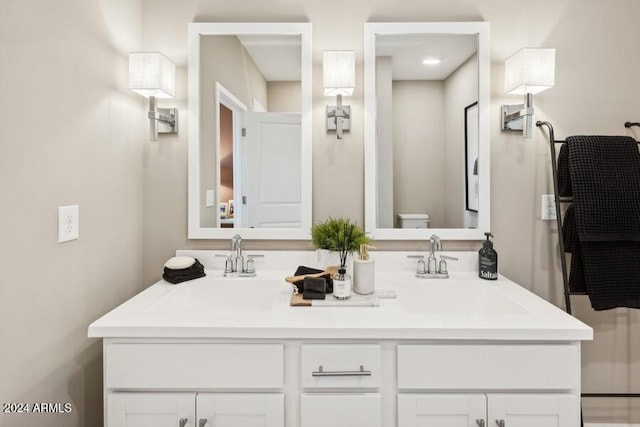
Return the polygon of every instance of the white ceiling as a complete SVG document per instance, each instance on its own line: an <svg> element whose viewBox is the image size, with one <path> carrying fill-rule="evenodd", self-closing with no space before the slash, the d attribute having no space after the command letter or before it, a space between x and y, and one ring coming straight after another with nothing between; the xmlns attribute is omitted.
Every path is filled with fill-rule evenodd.
<svg viewBox="0 0 640 427"><path fill-rule="evenodd" d="M300 36L275 35L239 35L238 38L256 65L260 70L266 81L301 81L301 40Z"/></svg>
<svg viewBox="0 0 640 427"><path fill-rule="evenodd" d="M444 80L454 71L468 59L477 52L477 35L427 34L406 34L402 35L376 35L376 56L392 56L392 72L393 80ZM442 61L437 65L425 65L421 62L427 58L438 58Z"/></svg>
<svg viewBox="0 0 640 427"><path fill-rule="evenodd" d="M392 56L393 71L393 80L444 80L469 58L477 52L477 35L462 35L406 34L404 35L380 35L376 37L376 56ZM248 53L267 81L299 81L301 70L301 42L299 36L274 35L239 35L238 37ZM440 58L441 64L429 66L422 64L423 58Z"/></svg>

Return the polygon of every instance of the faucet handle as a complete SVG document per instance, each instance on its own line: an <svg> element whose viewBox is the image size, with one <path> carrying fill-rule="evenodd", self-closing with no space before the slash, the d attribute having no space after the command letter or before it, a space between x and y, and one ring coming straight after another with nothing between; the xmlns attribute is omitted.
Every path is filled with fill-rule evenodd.
<svg viewBox="0 0 640 427"><path fill-rule="evenodd" d="M248 273L255 273L255 263L253 257L247 257L245 272Z"/></svg>
<svg viewBox="0 0 640 427"><path fill-rule="evenodd" d="M425 260L424 259L424 255L407 255L407 258L413 259L417 259L417 265L416 274L425 274L427 273Z"/></svg>
<svg viewBox="0 0 640 427"><path fill-rule="evenodd" d="M424 259L424 255L407 255L407 258L413 259L417 259L417 265L416 274L425 274L427 273L425 260Z"/></svg>
<svg viewBox="0 0 640 427"><path fill-rule="evenodd" d="M438 273L444 274L448 273L446 260L453 260L457 261L458 259L459 258L449 256L441 255L440 256L440 260L438 268Z"/></svg>
<svg viewBox="0 0 640 427"><path fill-rule="evenodd" d="M233 272L233 263L230 255L216 254L215 257L222 257L226 258L225 263L225 269L224 274L228 274Z"/></svg>

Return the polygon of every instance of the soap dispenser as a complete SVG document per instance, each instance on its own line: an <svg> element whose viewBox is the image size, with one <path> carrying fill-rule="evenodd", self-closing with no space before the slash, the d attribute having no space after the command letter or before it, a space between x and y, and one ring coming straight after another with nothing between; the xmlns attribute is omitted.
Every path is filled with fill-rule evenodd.
<svg viewBox="0 0 640 427"><path fill-rule="evenodd" d="M367 244L361 244L359 248L358 257L354 259L353 274L353 291L358 294L365 295L374 293L375 287L375 261L369 258L368 249L375 249L374 247Z"/></svg>
<svg viewBox="0 0 640 427"><path fill-rule="evenodd" d="M486 239L483 243L483 245L479 252L479 277L488 280L496 280L498 277L498 254L493 248L493 243L489 238L494 236L489 232L485 232Z"/></svg>

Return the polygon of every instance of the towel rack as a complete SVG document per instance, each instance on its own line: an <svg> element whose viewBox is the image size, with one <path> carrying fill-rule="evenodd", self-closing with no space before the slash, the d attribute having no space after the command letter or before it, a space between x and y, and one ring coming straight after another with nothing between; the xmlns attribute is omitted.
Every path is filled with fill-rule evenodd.
<svg viewBox="0 0 640 427"><path fill-rule="evenodd" d="M546 127L548 131L549 143L551 155L551 160L553 179L553 184L557 226L558 230L558 239L561 261L565 305L566 313L572 314L570 295L586 295L586 292L581 292L571 291L569 285L569 275L567 265L564 239L560 203L565 203L574 201L572 197L560 197L557 174L558 170L557 165L556 149L555 145L564 143L566 140L556 140L553 127L551 123L547 121L537 121L536 126L541 128ZM582 393L580 397L595 398L640 398L640 393ZM625 129L635 126L640 127L640 122L624 122Z"/></svg>

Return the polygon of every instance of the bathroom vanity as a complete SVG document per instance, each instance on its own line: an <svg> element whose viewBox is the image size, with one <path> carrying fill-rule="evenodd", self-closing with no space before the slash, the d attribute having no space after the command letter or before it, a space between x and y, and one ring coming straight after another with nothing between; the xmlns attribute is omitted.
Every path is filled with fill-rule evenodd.
<svg viewBox="0 0 640 427"><path fill-rule="evenodd" d="M177 285L158 282L89 326L89 337L103 337L105 426L323 426L399 426L440 425L468 427L534 425L577 427L580 422L580 341L593 339L591 328L502 276L496 281L481 281L475 272L477 253L456 253L462 260L449 266L451 278L428 280L415 278L415 259L409 259L406 252L376 252L376 288L396 291L396 299L380 299L377 307L290 307L291 286L283 280L299 265L316 266L315 252L263 251L256 263L257 278L223 278L223 251L178 251L178 255L194 255L207 267L207 277Z"/></svg>

